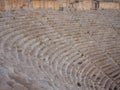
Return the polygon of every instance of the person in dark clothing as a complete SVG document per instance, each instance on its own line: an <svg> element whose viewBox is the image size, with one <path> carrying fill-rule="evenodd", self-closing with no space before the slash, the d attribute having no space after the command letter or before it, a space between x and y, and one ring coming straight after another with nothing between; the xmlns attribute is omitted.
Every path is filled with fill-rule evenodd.
<svg viewBox="0 0 120 90"><path fill-rule="evenodd" d="M95 4L95 9L98 9L99 7L99 0L94 0Z"/></svg>
<svg viewBox="0 0 120 90"><path fill-rule="evenodd" d="M98 10L99 6L99 0L96 0L96 7Z"/></svg>
<svg viewBox="0 0 120 90"><path fill-rule="evenodd" d="M97 10L99 7L99 0L93 0L93 7L92 5L93 9Z"/></svg>

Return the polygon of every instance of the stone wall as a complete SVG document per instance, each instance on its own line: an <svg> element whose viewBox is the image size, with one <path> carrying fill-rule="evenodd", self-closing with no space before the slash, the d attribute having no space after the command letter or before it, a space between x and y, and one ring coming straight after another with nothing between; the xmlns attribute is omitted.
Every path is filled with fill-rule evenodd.
<svg viewBox="0 0 120 90"><path fill-rule="evenodd" d="M100 7L98 8L103 9L120 9L120 4L117 2L100 2L100 6L99 4Z"/></svg>
<svg viewBox="0 0 120 90"><path fill-rule="evenodd" d="M35 8L46 8L59 9L59 7L64 7L72 5L73 6L78 9L92 9L90 8L94 7L94 3L92 3L92 0L77 0L80 2L75 2L75 0L53 0L55 1L51 0L0 0L0 9L16 8L20 8L25 7L37 9ZM119 3L117 2L100 2L100 9L119 9L120 7Z"/></svg>
<svg viewBox="0 0 120 90"><path fill-rule="evenodd" d="M72 5L77 8L80 9L90 9L91 7L91 1L90 0L86 0L82 1L78 0L81 2L76 3L75 0L62 0L64 1L60 0L54 0L56 1L48 0L33 0L31 3L30 0L10 0L12 1L5 0L1 0L0 3L0 9L16 8L24 7L26 7L24 6L31 8L36 8L34 9L39 8L46 8L59 9L59 7L64 7Z"/></svg>
<svg viewBox="0 0 120 90"><path fill-rule="evenodd" d="M30 5L30 0L0 0L0 9L6 9L15 8L19 8L25 6L29 7Z"/></svg>
<svg viewBox="0 0 120 90"><path fill-rule="evenodd" d="M79 3L78 9L91 9L92 4L91 1L86 1L88 0L84 1L83 1Z"/></svg>

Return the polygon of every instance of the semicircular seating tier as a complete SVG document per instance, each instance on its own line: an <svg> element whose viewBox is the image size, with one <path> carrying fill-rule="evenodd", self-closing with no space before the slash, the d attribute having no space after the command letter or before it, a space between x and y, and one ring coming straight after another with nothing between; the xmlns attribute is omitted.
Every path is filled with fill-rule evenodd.
<svg viewBox="0 0 120 90"><path fill-rule="evenodd" d="M120 90L120 10L93 10L63 11L45 10L41 9L37 10L24 10L0 11L0 90Z"/></svg>

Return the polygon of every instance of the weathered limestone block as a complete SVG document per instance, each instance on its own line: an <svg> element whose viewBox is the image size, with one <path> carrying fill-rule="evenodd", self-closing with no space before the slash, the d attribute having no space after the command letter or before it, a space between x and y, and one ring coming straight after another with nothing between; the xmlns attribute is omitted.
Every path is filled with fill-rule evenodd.
<svg viewBox="0 0 120 90"><path fill-rule="evenodd" d="M102 9L120 9L120 6L118 2L100 2L99 5L100 3L99 8Z"/></svg>

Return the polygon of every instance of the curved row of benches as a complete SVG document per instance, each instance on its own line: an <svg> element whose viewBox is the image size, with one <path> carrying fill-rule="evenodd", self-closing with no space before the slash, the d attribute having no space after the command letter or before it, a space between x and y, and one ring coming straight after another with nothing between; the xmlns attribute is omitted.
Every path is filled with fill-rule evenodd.
<svg viewBox="0 0 120 90"><path fill-rule="evenodd" d="M17 90L18 87L23 90L41 90L39 89L46 90L86 90L120 90L120 63L119 59L120 53L119 55L120 49L119 44L119 33L112 27L109 28L111 22L107 21L100 21L103 20L108 16L103 16L104 12L100 11L77 11L74 13L70 14L70 12L64 12L49 10L44 10L39 10L31 11L22 11L22 10L6 12L0 12L1 17L0 20L0 65L3 65L8 73L8 79L5 81L1 81L1 84L6 83L7 87L11 90L13 88ZM117 13L113 13L114 16ZM108 13L111 11L107 11Z"/></svg>

